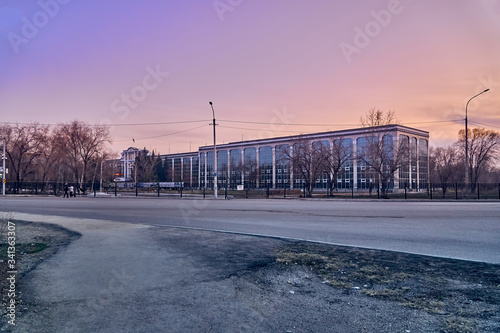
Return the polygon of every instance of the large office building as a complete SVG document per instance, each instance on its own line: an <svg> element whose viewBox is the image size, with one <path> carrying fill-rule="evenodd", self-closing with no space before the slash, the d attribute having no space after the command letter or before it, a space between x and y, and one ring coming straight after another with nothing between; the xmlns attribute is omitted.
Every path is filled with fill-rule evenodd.
<svg viewBox="0 0 500 333"><path fill-rule="evenodd" d="M416 191L427 186L429 169L428 163L429 132L400 125L388 125L383 126L324 132L292 136L234 142L216 146L217 154L217 169L214 163L214 145L199 147L197 152L162 155L162 159L166 165L168 182L183 182L185 187L213 189L214 175L217 171L218 188L269 188L274 189L285 188L289 189L302 188L306 180L293 164L294 148L299 142L330 147L340 142L350 157L344 161L332 187L339 189L369 190L376 183L380 182L380 178L374 170L359 158L360 154L374 136L384 141L386 149L394 151L403 141L407 146L408 157L387 182L386 187L395 191L405 187ZM332 179L327 173L319 173L311 182L315 188L328 188ZM127 174L131 175L129 154L132 152L125 150L124 167Z"/></svg>

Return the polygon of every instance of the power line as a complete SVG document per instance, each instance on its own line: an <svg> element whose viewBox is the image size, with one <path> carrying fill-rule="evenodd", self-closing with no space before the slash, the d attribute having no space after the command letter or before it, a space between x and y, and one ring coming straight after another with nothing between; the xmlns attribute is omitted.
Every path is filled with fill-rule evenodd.
<svg viewBox="0 0 500 333"><path fill-rule="evenodd" d="M206 122L210 120L192 120L190 121L185 121L165 122L143 123L135 123L113 124L87 124L85 125L94 127L103 126L110 127L114 126L118 127L133 126L144 126L165 125L186 124L191 123L195 123ZM15 125L28 125L37 124L43 126L55 126L63 124L68 124L66 123L43 123L33 122L29 123L21 122L0 122L0 124Z"/></svg>
<svg viewBox="0 0 500 333"><path fill-rule="evenodd" d="M140 123L132 124L134 123L124 124L107 124L104 126L142 126L161 125L181 124L194 123L206 122L210 120L193 120L191 121L186 121L166 122L146 123Z"/></svg>
<svg viewBox="0 0 500 333"><path fill-rule="evenodd" d="M279 123L279 125L288 126L301 126L322 127L359 127L359 124L324 124L302 123ZM217 119L221 122L237 123L248 124L265 125L269 125L272 123L268 122L246 121L237 120ZM453 119L449 120L436 121L420 122L414 122L406 123L407 125L422 124L428 124L443 123L450 122L454 123L459 121L463 121L463 119Z"/></svg>
<svg viewBox="0 0 500 333"><path fill-rule="evenodd" d="M492 124L486 124L474 121L469 120L470 123L472 123L485 126L489 127L498 128L500 129L500 126L490 125Z"/></svg>
<svg viewBox="0 0 500 333"><path fill-rule="evenodd" d="M173 135L182 133L190 131L201 128L206 126L208 125L202 125L196 127L180 131L173 132L161 135L149 137L144 138L134 139L134 143L137 140L145 140L163 137ZM114 142L127 142L131 140L129 140L117 140Z"/></svg>
<svg viewBox="0 0 500 333"><path fill-rule="evenodd" d="M270 130L250 128L236 127L219 125L220 128L238 129L241 130L259 131L268 132L282 132L293 133L297 133L297 131L276 130L268 129Z"/></svg>

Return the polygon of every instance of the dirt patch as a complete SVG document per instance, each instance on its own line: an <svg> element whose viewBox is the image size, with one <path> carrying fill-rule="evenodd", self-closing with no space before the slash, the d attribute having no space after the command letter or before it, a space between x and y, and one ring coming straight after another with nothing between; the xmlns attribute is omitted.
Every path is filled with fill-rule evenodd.
<svg viewBox="0 0 500 333"><path fill-rule="evenodd" d="M405 307L422 310L428 313L442 318L441 332L498 332L500 325L500 265L438 258L386 251L372 250L299 242L277 249L277 261L286 265L299 265L304 266L315 272L323 281L335 287L344 289L348 293L357 290L368 296L395 302Z"/></svg>
<svg viewBox="0 0 500 333"><path fill-rule="evenodd" d="M7 219L3 219L2 223L6 225L1 234L0 241L0 281L1 301L2 307L0 311L0 316L5 317L7 313L7 304L10 300L9 291L8 271L17 271L15 275L16 279L15 298L17 311L18 315L23 309L22 278L36 267L39 263L55 254L60 247L68 244L75 239L81 236L80 234L55 225L42 223L36 223ZM15 256L9 256L8 248L9 246L7 237L15 235ZM8 259L15 259L15 264L10 268ZM15 234L8 234L10 224L11 230Z"/></svg>

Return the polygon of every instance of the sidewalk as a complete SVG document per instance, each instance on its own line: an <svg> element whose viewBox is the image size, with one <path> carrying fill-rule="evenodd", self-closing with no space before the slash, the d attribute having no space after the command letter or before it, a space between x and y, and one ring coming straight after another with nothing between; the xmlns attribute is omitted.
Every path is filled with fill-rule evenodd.
<svg viewBox="0 0 500 333"><path fill-rule="evenodd" d="M81 237L44 262L26 276L22 284L23 302L28 309L18 320L14 332L348 332L406 332L422 332L435 325L435 318L421 311L405 309L396 304L366 297L358 293L348 293L324 284L313 274L300 267L284 267L276 264L273 249L288 243L281 240L185 229L164 228L97 220L35 215L16 213L16 219L54 223L81 233Z"/></svg>

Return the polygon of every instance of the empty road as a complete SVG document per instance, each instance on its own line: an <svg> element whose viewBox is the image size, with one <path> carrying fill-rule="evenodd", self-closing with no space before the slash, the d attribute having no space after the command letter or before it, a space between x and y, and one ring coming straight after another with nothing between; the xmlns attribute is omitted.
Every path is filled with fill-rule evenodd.
<svg viewBox="0 0 500 333"><path fill-rule="evenodd" d="M135 223L159 226L170 226L307 240L335 244L396 251L500 264L500 202L420 202L383 200L371 201L281 200L237 200L142 198L104 198L82 197L67 199L52 197L8 197L0 198L0 210L18 213L88 218L109 221Z"/></svg>

